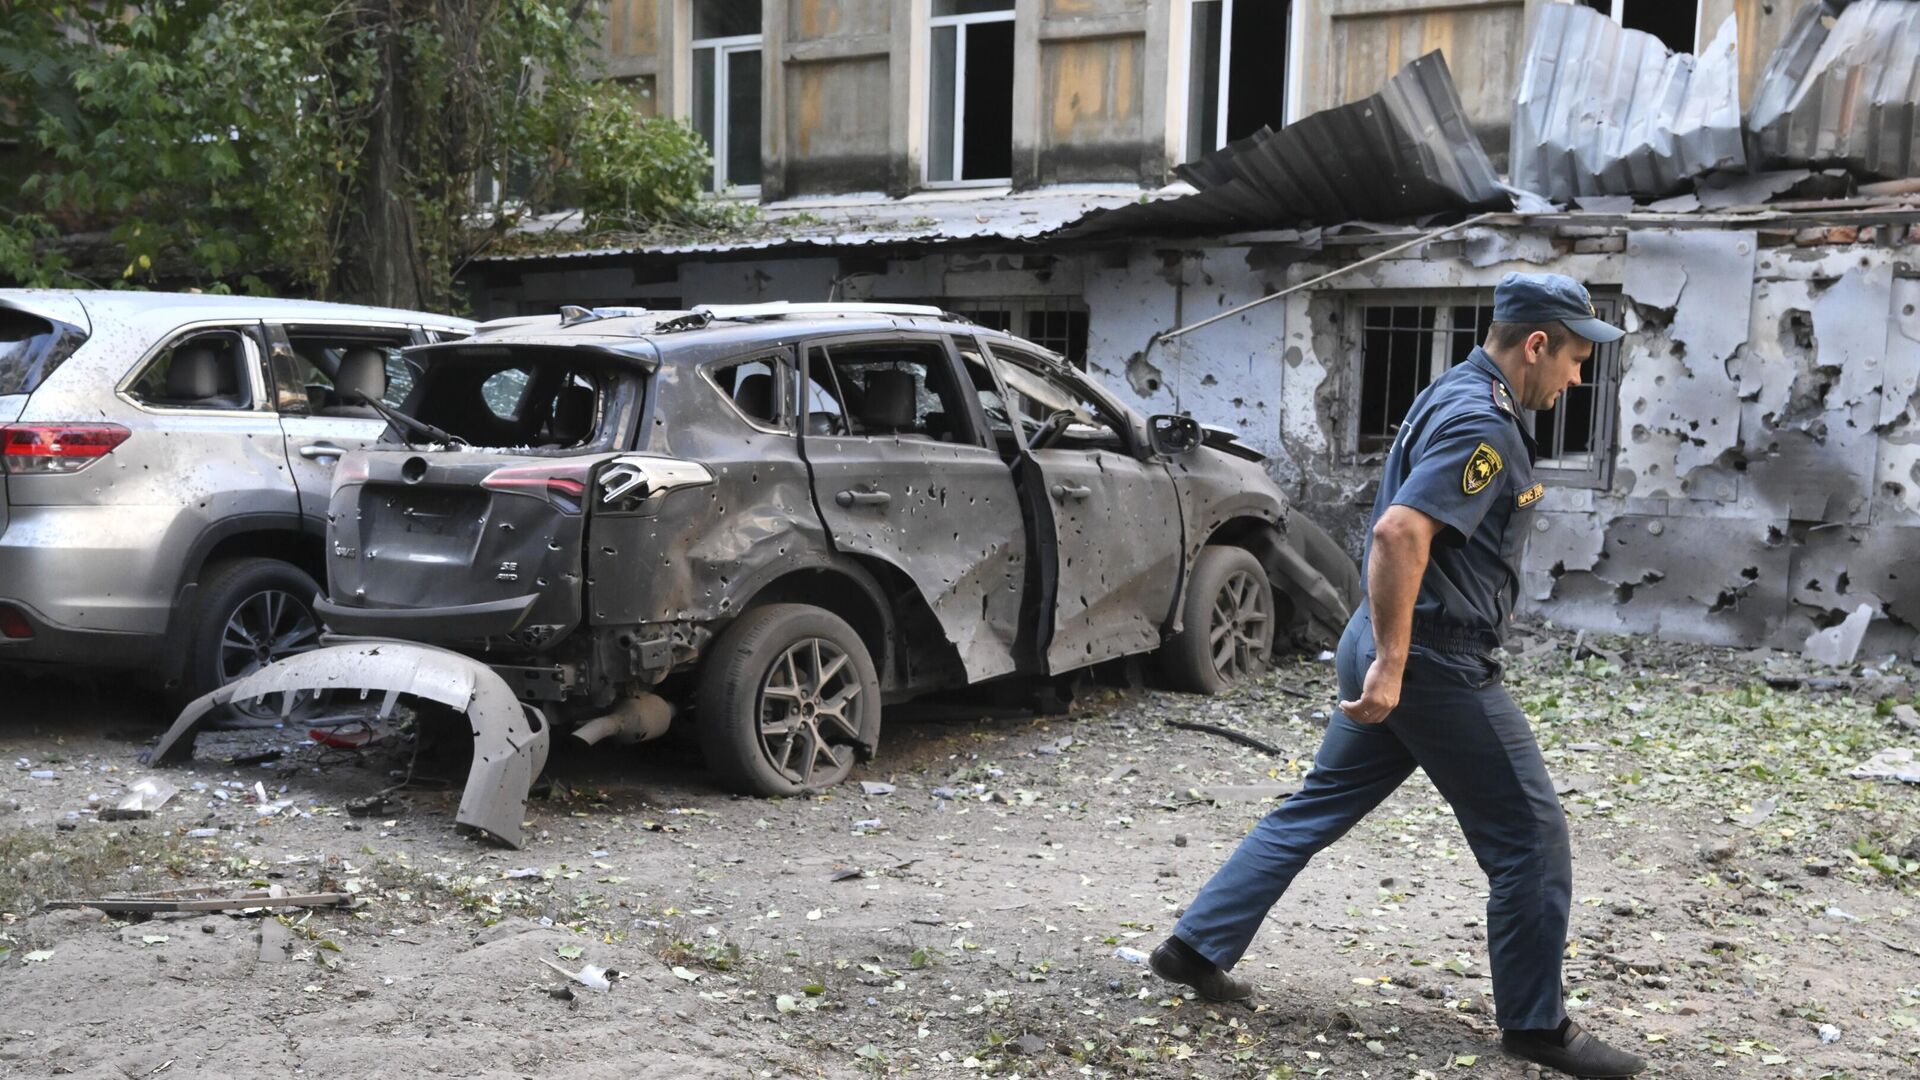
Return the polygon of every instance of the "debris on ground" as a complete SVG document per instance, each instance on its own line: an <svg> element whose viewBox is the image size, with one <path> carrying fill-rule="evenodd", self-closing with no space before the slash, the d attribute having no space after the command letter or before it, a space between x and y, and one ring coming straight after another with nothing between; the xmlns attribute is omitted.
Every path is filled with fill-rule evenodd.
<svg viewBox="0 0 1920 1080"><path fill-rule="evenodd" d="M1881 751L1851 770L1849 775L1856 779L1893 780L1905 783L1920 784L1920 755L1910 748L1898 748Z"/></svg>
<svg viewBox="0 0 1920 1080"><path fill-rule="evenodd" d="M1803 654L1808 660L1834 667L1844 667L1854 663L1876 610L1872 604L1861 604L1838 625L1814 632L1806 639Z"/></svg>
<svg viewBox="0 0 1920 1080"><path fill-rule="evenodd" d="M353 903L353 895L343 892L293 894L278 885L264 890L249 890L235 894L215 895L208 890L174 890L149 894L49 901L45 906L48 910L92 908L111 914L147 914L181 912L239 911L286 907L347 907Z"/></svg>

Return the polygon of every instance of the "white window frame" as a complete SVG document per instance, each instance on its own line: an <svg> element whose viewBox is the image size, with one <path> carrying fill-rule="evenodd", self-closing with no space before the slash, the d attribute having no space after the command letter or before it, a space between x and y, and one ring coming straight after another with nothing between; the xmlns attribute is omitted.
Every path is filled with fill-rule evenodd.
<svg viewBox="0 0 1920 1080"><path fill-rule="evenodd" d="M966 109L965 103L968 29L971 25L1015 21L1015 9L957 15L930 16L928 22L928 53L930 66L933 34L943 27L956 27L952 137L953 173L956 178L964 173L964 144ZM928 189L983 188L1004 187L1011 183L1011 177L939 180L931 179L932 154L927 154L923 163L922 183ZM936 126L931 115L933 96L930 83L927 101L929 137ZM926 0L930 9L932 0Z"/></svg>
<svg viewBox="0 0 1920 1080"><path fill-rule="evenodd" d="M1302 0L1293 0L1287 13L1288 41L1282 114L1289 125L1301 119L1299 107L1304 88L1305 41L1302 25L1307 4ZM1217 0L1224 5L1222 11L1220 72L1215 90L1217 100L1216 127L1210 146L1203 154L1219 150L1227 144L1228 115L1234 6L1238 0ZM1184 157L1191 142L1188 118L1191 114L1193 86L1192 53L1194 6L1200 0L1182 0L1183 39L1186 44L1178 59L1180 71L1176 87L1179 97L1177 117L1180 125L1180 153Z"/></svg>
<svg viewBox="0 0 1920 1080"><path fill-rule="evenodd" d="M735 55L750 51L760 53L755 62L764 64L764 33L700 39L691 42L689 48L689 72L697 71L696 55L705 48L715 51L713 83L709 90L712 95L714 114L713 193L757 198L761 189L760 177L756 176L752 184L734 183L726 168L731 148L731 120L727 88L729 71ZM763 108L761 123L767 123Z"/></svg>
<svg viewBox="0 0 1920 1080"><path fill-rule="evenodd" d="M1696 18L1693 34L1693 42L1690 51L1697 54L1699 51L1706 5L1704 0L1695 0ZM1607 5L1603 13L1618 25L1624 26L1624 10L1627 0L1607 0ZM1594 8L1597 12L1601 8Z"/></svg>

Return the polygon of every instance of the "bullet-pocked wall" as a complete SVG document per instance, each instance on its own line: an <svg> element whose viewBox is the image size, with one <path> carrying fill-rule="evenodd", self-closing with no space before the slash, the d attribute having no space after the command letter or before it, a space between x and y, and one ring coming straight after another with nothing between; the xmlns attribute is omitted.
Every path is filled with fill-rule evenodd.
<svg viewBox="0 0 1920 1080"><path fill-rule="evenodd" d="M1581 431L1581 448L1553 469L1524 554L1523 605L1568 626L1697 641L1792 648L1866 604L1875 614L1867 648L1911 652L1920 623L1920 578L1901 565L1920 540L1920 257L1920 239L1905 224L1762 234L1732 226L1691 230L1570 227L1555 231L1478 231L1463 242L1430 245L1420 257L1387 260L1142 354L1147 336L1313 276L1383 245L1303 261L1257 246L1134 254L1125 268L1089 273L1093 364L1148 412L1181 409L1234 430L1267 423L1266 437L1253 437L1287 491L1356 549L1377 482L1380 440L1392 431L1376 401L1380 372L1368 369L1368 349L1391 348L1432 375L1483 334L1492 287L1507 270L1553 270L1584 279L1629 331L1590 414L1605 428Z"/></svg>

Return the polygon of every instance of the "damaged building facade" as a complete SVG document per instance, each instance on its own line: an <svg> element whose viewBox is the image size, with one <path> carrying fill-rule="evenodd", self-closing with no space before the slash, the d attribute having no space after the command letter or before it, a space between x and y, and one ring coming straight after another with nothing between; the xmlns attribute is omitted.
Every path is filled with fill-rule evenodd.
<svg viewBox="0 0 1920 1080"><path fill-rule="evenodd" d="M1298 2L1286 6L1282 99L1250 129L1234 127L1233 28L1255 5L1067 0L898 5L767 0L763 68L760 185L765 231L678 245L621 243L478 262L467 280L481 316L551 311L560 303L653 305L839 298L933 302L1056 348L1148 412L1184 411L1259 448L1286 491L1357 551L1383 453L1414 394L1485 336L1494 284L1509 270L1564 272L1585 282L1629 336L1597 355L1584 385L1535 423L1548 488L1524 554L1523 608L1568 626L1709 642L1799 648L1809 635L1869 607L1868 652L1913 651L1920 626L1920 583L1901 558L1920 534L1920 221L1913 107L1920 4L1897 0L1801 5L1704 0L1696 5ZM1006 173L937 181L980 140L937 124L948 46L1005 22L1014 55ZM677 36L697 11L674 2L621 6L648 44L609 69L647 82L663 109L701 119L684 76L715 71ZM1298 290L1175 339L1157 336L1284 290ZM946 148L929 164L930 131Z"/></svg>

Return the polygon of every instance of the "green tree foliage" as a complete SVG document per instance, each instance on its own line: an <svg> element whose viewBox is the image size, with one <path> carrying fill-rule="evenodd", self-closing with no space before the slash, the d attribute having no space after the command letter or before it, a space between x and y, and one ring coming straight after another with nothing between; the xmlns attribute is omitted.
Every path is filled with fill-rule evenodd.
<svg viewBox="0 0 1920 1080"><path fill-rule="evenodd" d="M444 309L453 306L453 276L460 264L527 214L570 198L591 226L633 228L724 219L699 193L707 149L683 124L641 116L624 89L593 80L593 4L568 0L0 0L0 135L16 137L32 164L18 184L0 187L0 276L28 284L75 283L75 245L52 237L93 236L91 266L109 258L120 283L176 282L267 292L275 283L312 296ZM511 185L475 185L476 176L510 176Z"/></svg>

